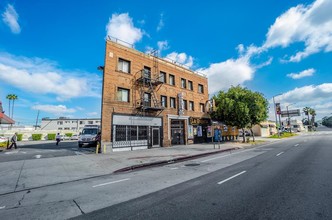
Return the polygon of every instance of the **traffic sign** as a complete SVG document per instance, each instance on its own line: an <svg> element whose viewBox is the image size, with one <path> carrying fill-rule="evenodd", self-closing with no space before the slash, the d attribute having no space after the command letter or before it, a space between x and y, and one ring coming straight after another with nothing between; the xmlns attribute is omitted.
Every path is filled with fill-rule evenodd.
<svg viewBox="0 0 332 220"><path fill-rule="evenodd" d="M300 109L294 109L296 110L281 111L281 117L289 117L300 116L301 114Z"/></svg>

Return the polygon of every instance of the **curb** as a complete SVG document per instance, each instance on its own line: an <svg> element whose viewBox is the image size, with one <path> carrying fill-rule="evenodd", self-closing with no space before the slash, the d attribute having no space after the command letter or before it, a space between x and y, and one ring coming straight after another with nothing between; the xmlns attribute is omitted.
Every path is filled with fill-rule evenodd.
<svg viewBox="0 0 332 220"><path fill-rule="evenodd" d="M126 167L116 170L112 173L118 173L132 171L138 169L142 169L148 167L158 166L166 164L176 163L181 162L187 160L203 157L211 155L225 152L235 150L242 149L239 147L235 147L231 148L222 150L205 153L192 155L190 156L180 157L168 160L165 160L147 163L139 164Z"/></svg>

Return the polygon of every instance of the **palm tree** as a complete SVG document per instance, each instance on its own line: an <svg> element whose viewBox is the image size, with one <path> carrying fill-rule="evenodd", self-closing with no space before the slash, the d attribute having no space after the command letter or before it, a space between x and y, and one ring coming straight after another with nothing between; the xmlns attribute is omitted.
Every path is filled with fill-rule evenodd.
<svg viewBox="0 0 332 220"><path fill-rule="evenodd" d="M13 119L14 105L15 100L19 99L18 98L18 96L14 94L12 94L12 110L11 115Z"/></svg>
<svg viewBox="0 0 332 220"><path fill-rule="evenodd" d="M18 96L14 94L9 94L5 97L9 100L9 109L8 116L11 118L13 118L14 104L15 100L19 99L18 98ZM12 103L12 109L11 106L11 101Z"/></svg>
<svg viewBox="0 0 332 220"><path fill-rule="evenodd" d="M309 111L309 112L311 116L311 125L314 126L315 122L315 118L316 114L315 110L311 108Z"/></svg>
<svg viewBox="0 0 332 220"><path fill-rule="evenodd" d="M308 107L304 107L306 108L303 108L303 112L306 113L304 114L308 116L308 126L309 124L309 119L310 109L312 108Z"/></svg>
<svg viewBox="0 0 332 220"><path fill-rule="evenodd" d="M11 106L12 94L8 94L6 97L6 99L10 100L9 101L8 114L9 117L11 117L11 111L10 113L11 107L10 109Z"/></svg>

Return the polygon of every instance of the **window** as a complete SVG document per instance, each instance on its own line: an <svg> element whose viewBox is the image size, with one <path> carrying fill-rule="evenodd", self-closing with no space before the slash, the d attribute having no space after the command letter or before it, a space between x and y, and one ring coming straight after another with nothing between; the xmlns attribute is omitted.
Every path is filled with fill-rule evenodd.
<svg viewBox="0 0 332 220"><path fill-rule="evenodd" d="M181 78L181 88L184 88L185 90L186 86L186 79Z"/></svg>
<svg viewBox="0 0 332 220"><path fill-rule="evenodd" d="M72 127L71 130L76 130L76 128L74 127Z"/></svg>
<svg viewBox="0 0 332 220"><path fill-rule="evenodd" d="M166 108L167 106L167 97L165 96L161 96L161 106Z"/></svg>
<svg viewBox="0 0 332 220"><path fill-rule="evenodd" d="M186 110L188 110L187 100L183 100L183 108Z"/></svg>
<svg viewBox="0 0 332 220"><path fill-rule="evenodd" d="M119 58L118 63L118 71L121 71L126 73L130 73L130 61L125 60L121 58Z"/></svg>
<svg viewBox="0 0 332 220"><path fill-rule="evenodd" d="M63 125L63 121L58 121L57 124L59 125Z"/></svg>
<svg viewBox="0 0 332 220"><path fill-rule="evenodd" d="M189 110L194 111L194 102L193 101L189 101Z"/></svg>
<svg viewBox="0 0 332 220"><path fill-rule="evenodd" d="M176 108L176 98L170 97L170 108Z"/></svg>
<svg viewBox="0 0 332 220"><path fill-rule="evenodd" d="M198 85L198 92L200 93L204 93L204 89L203 85L199 84Z"/></svg>
<svg viewBox="0 0 332 220"><path fill-rule="evenodd" d="M159 81L165 83L166 83L166 73L161 71L160 70Z"/></svg>
<svg viewBox="0 0 332 220"><path fill-rule="evenodd" d="M144 66L144 78L152 79L151 78L151 68L146 66Z"/></svg>
<svg viewBox="0 0 332 220"><path fill-rule="evenodd" d="M79 123L80 125L84 124L84 121L80 121Z"/></svg>
<svg viewBox="0 0 332 220"><path fill-rule="evenodd" d="M147 140L148 138L148 126L138 126L138 140Z"/></svg>
<svg viewBox="0 0 332 220"><path fill-rule="evenodd" d="M93 121L88 121L88 124L91 125L93 124Z"/></svg>
<svg viewBox="0 0 332 220"><path fill-rule="evenodd" d="M122 88L118 88L117 93L117 98L116 96L117 101L129 102L129 90L127 89Z"/></svg>
<svg viewBox="0 0 332 220"><path fill-rule="evenodd" d="M149 93L144 93L143 104L145 107L151 107L151 94Z"/></svg>
<svg viewBox="0 0 332 220"><path fill-rule="evenodd" d="M169 84L171 85L175 85L175 76L170 74L169 75Z"/></svg>
<svg viewBox="0 0 332 220"><path fill-rule="evenodd" d="M201 112L205 112L204 104L200 103L200 110Z"/></svg>
<svg viewBox="0 0 332 220"><path fill-rule="evenodd" d="M70 130L70 128L69 127L65 127L64 130Z"/></svg>
<svg viewBox="0 0 332 220"><path fill-rule="evenodd" d="M193 91L193 82L188 80L188 89L192 91Z"/></svg>

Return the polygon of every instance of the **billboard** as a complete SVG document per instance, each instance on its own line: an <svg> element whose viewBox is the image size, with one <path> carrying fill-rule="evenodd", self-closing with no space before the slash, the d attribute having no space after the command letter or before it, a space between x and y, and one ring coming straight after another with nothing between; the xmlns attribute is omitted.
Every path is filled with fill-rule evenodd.
<svg viewBox="0 0 332 220"><path fill-rule="evenodd" d="M281 117L289 117L300 116L301 114L300 109L294 109L296 110L281 111Z"/></svg>

